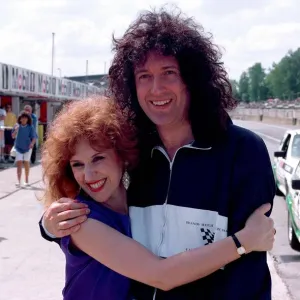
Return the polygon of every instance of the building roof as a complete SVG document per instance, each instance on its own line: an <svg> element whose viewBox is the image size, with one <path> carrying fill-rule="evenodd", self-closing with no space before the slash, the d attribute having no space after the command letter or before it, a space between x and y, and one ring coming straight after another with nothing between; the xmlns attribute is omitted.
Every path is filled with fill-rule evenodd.
<svg viewBox="0 0 300 300"><path fill-rule="evenodd" d="M105 88L108 86L108 74L98 74L94 75L89 75L77 76L65 77L68 79L79 82L84 83L86 83L95 86Z"/></svg>

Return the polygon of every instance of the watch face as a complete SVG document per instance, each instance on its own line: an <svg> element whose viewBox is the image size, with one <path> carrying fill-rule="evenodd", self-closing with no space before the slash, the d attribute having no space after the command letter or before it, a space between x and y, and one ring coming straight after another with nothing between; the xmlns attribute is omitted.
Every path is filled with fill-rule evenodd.
<svg viewBox="0 0 300 300"><path fill-rule="evenodd" d="M238 254L241 255L245 254L246 252L244 247L239 247L237 250Z"/></svg>

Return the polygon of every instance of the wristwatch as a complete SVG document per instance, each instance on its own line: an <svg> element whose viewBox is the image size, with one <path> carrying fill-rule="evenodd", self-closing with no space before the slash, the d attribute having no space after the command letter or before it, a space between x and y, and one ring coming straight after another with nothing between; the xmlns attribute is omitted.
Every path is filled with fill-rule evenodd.
<svg viewBox="0 0 300 300"><path fill-rule="evenodd" d="M234 233L232 236L232 238L237 248L237 253L241 256L242 256L246 254L246 250L245 249L241 244L238 239L235 235Z"/></svg>

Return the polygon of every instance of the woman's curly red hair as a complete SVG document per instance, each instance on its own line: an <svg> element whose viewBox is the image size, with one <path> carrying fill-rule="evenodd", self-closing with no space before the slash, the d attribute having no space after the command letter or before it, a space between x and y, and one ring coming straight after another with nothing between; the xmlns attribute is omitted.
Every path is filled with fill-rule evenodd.
<svg viewBox="0 0 300 300"><path fill-rule="evenodd" d="M74 178L69 162L74 153L75 146L81 139L87 139L95 150L115 149L121 160L127 163L127 167L130 169L136 165L138 157L137 140L134 126L128 121L128 117L125 111L120 109L113 100L102 97L97 97L71 102L70 104L66 104L50 126L47 132L47 138L42 148L42 158L43 178L45 186L44 202L46 206L63 197L74 198L77 194L80 188Z"/></svg>

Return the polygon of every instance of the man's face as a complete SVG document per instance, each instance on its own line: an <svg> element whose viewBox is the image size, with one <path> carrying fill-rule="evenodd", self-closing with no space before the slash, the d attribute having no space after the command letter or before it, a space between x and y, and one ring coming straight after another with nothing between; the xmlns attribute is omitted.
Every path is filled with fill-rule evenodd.
<svg viewBox="0 0 300 300"><path fill-rule="evenodd" d="M25 106L24 110L27 114L31 115L32 111L31 107L27 106Z"/></svg>
<svg viewBox="0 0 300 300"><path fill-rule="evenodd" d="M188 112L190 100L188 91L182 80L177 60L171 56L164 56L155 52L150 52L144 65L137 66L135 69L135 79L138 101L142 109L152 122L158 126L177 125L188 120Z"/></svg>

